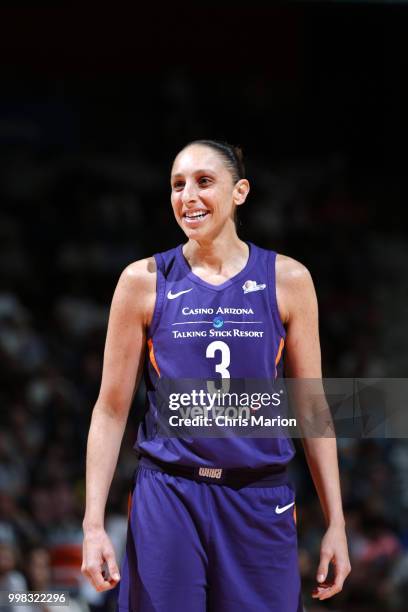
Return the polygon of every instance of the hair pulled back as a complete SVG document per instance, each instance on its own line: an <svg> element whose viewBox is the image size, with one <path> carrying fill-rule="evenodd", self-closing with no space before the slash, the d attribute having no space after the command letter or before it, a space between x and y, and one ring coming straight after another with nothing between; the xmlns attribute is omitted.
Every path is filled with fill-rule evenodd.
<svg viewBox="0 0 408 612"><path fill-rule="evenodd" d="M201 145L209 147L221 155L233 178L234 183L241 179L245 178L245 169L242 149L238 146L232 145L224 141L213 140L209 139L198 139L200 140L195 140L188 143L185 148L192 145Z"/></svg>

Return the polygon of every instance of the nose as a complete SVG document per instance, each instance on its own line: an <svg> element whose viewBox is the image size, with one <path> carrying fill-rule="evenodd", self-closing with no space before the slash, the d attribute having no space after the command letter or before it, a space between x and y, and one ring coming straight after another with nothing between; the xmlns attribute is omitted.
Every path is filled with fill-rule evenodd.
<svg viewBox="0 0 408 612"><path fill-rule="evenodd" d="M183 204L187 204L196 202L197 200L197 191L195 187L194 183L186 182L182 193L182 200Z"/></svg>

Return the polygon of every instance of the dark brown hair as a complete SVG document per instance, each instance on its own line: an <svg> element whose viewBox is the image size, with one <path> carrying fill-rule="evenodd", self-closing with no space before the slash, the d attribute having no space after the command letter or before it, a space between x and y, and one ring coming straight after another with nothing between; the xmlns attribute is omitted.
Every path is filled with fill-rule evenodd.
<svg viewBox="0 0 408 612"><path fill-rule="evenodd" d="M207 139L201 139L199 140L195 140L188 143L185 148L191 145L196 145L194 144L210 147L222 156L233 177L234 183L243 178L245 178L245 169L242 150L239 146L235 146L223 141Z"/></svg>

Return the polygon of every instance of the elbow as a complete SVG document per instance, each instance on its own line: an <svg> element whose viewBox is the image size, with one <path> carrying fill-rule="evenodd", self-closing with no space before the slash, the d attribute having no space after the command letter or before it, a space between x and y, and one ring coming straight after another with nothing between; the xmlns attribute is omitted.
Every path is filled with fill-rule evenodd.
<svg viewBox="0 0 408 612"><path fill-rule="evenodd" d="M94 414L98 414L109 418L118 422L122 422L127 420L131 402L129 399L121 397L109 398L99 396L94 407Z"/></svg>

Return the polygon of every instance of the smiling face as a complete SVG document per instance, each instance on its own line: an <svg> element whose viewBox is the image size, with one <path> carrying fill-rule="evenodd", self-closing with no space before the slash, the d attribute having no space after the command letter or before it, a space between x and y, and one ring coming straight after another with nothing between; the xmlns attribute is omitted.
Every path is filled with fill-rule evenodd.
<svg viewBox="0 0 408 612"><path fill-rule="evenodd" d="M188 238L199 240L210 240L218 236L224 227L229 225L234 229L234 211L236 206L243 203L249 190L249 185L247 179L242 179L235 183L233 177L232 172L222 154L205 145L193 144L182 150L177 156L174 162L171 175L171 202L176 220Z"/></svg>

